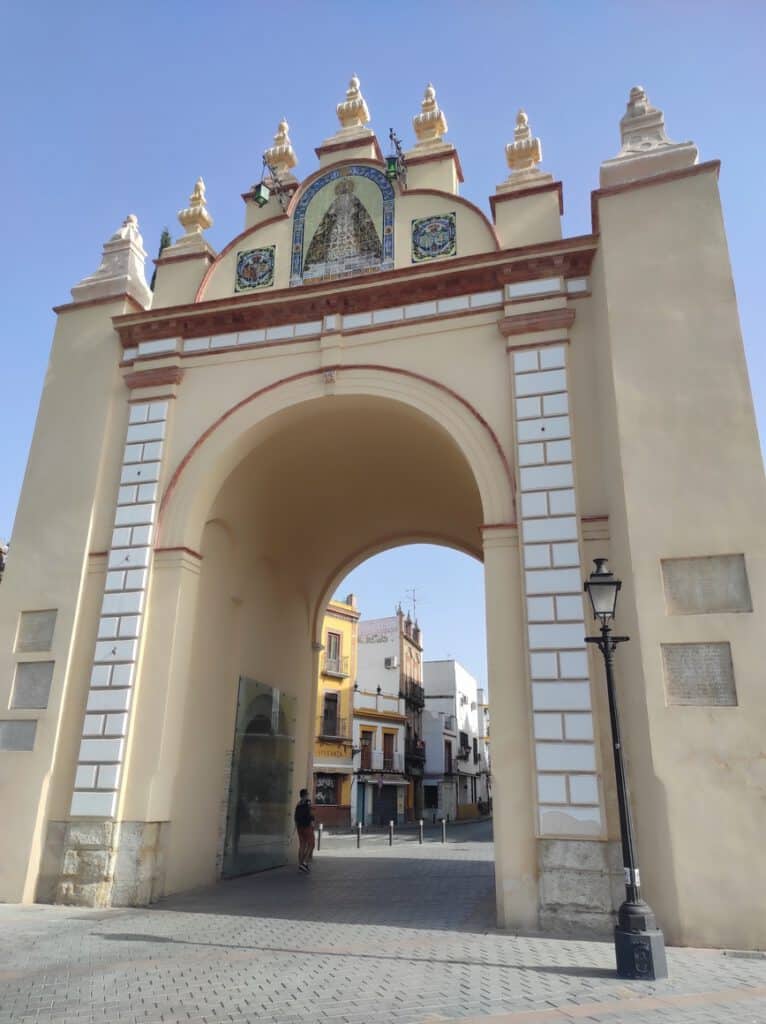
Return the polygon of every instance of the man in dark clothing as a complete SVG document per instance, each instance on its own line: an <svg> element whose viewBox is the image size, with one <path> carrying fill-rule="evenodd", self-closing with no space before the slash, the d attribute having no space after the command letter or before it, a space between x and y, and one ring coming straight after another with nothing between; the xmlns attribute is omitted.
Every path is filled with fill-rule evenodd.
<svg viewBox="0 0 766 1024"><path fill-rule="evenodd" d="M295 809L294 818L299 841L299 849L298 853L299 869L305 873L310 873L310 862L313 856L314 844L314 816L312 812L309 794L306 789L301 789L300 794L300 799Z"/></svg>

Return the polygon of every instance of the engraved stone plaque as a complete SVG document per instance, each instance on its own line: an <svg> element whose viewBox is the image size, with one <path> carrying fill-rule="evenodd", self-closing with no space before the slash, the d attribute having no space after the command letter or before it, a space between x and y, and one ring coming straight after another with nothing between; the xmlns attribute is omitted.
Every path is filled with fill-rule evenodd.
<svg viewBox="0 0 766 1024"><path fill-rule="evenodd" d="M669 559L661 561L667 611L673 615L703 614L707 613L752 612L752 604L744 556L739 554Z"/></svg>
<svg viewBox="0 0 766 1024"><path fill-rule="evenodd" d="M25 662L17 664L11 707L15 709L43 709L47 707L51 685L54 664L53 660L42 662Z"/></svg>
<svg viewBox="0 0 766 1024"><path fill-rule="evenodd" d="M55 610L25 611L21 612L16 648L17 652L36 652L50 650L52 642L57 613Z"/></svg>
<svg viewBox="0 0 766 1024"><path fill-rule="evenodd" d="M0 720L0 750L9 751L27 751L33 749L37 722L33 720Z"/></svg>
<svg viewBox="0 0 766 1024"><path fill-rule="evenodd" d="M662 644L662 651L668 705L687 706L737 706L737 701L730 645L727 641L714 643L692 643Z"/></svg>

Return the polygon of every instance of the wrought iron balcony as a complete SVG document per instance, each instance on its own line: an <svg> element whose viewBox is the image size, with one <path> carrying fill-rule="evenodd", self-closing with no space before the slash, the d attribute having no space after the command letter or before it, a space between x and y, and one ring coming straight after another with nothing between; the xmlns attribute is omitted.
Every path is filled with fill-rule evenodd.
<svg viewBox="0 0 766 1024"><path fill-rule="evenodd" d="M416 765L421 765L425 762L426 756L426 746L424 740L408 740L405 744L405 760Z"/></svg>
<svg viewBox="0 0 766 1024"><path fill-rule="evenodd" d="M423 707L425 703L424 687L418 681L413 678L406 676L402 676L400 683L400 697L404 698L409 704L419 707Z"/></svg>
<svg viewBox="0 0 766 1024"><path fill-rule="evenodd" d="M471 748L468 746L463 746L459 748L456 756L458 760L467 760L471 753Z"/></svg>
<svg viewBox="0 0 766 1024"><path fill-rule="evenodd" d="M345 678L349 676L349 656L330 657L325 653L323 657L322 666L322 673L326 675L341 678Z"/></svg>
<svg viewBox="0 0 766 1024"><path fill-rule="evenodd" d="M351 731L349 719L339 717L335 715L325 715L318 716L317 723L317 730L316 734L318 739L351 740Z"/></svg>
<svg viewBox="0 0 766 1024"><path fill-rule="evenodd" d="M380 750L374 750L368 747L363 747L361 751L360 764L360 772L394 772L401 773L403 770L403 758L401 753L395 752L391 754L387 754Z"/></svg>

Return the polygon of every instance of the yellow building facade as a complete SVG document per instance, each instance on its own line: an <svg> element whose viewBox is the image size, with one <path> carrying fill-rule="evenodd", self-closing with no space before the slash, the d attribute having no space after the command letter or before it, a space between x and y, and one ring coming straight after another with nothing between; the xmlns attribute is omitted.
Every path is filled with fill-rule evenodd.
<svg viewBox="0 0 766 1024"><path fill-rule="evenodd" d="M352 740L354 683L356 679L358 655L358 622L360 615L352 593L342 602L333 600L328 603L321 630L322 639L317 678L317 712L312 795L317 822L327 826L350 827L351 790L353 770Z"/></svg>

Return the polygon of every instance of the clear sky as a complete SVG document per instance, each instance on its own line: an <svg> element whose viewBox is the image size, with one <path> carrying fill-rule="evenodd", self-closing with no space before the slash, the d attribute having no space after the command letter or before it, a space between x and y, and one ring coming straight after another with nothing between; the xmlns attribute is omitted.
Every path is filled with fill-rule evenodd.
<svg viewBox="0 0 766 1024"><path fill-rule="evenodd" d="M0 250L0 305L2 477L0 487L0 537L10 534L54 328L51 306L68 301L70 287L98 266L102 244L130 212L137 213L147 249L154 256L163 225L180 233L175 217L200 173L205 179L214 226L207 237L219 249L243 228L242 192L260 177L261 156L282 116L287 116L302 176L316 169L313 148L336 129L335 109L353 72L358 72L381 142L393 125L408 146L424 85L432 79L465 171L464 195L488 211L487 197L506 174L502 146L511 138L517 108L524 106L543 145L544 167L564 182L566 235L590 231L590 190L597 186L599 163L618 150L618 126L631 85L643 83L652 102L664 109L670 138L697 142L702 159L722 159L720 183L748 360L762 438L766 433L766 307L762 299L766 136L764 122L766 4L675 0L632 2L412 2L325 1L267 5L241 2L132 2L126 4L29 0L4 6L2 17L0 198L5 243ZM385 614L406 588L419 583L439 592L440 573L418 572L409 553L386 601L369 600L369 614ZM433 639L441 629L423 605L423 625ZM475 672L483 654L453 651ZM445 566L461 561L450 553Z"/></svg>

